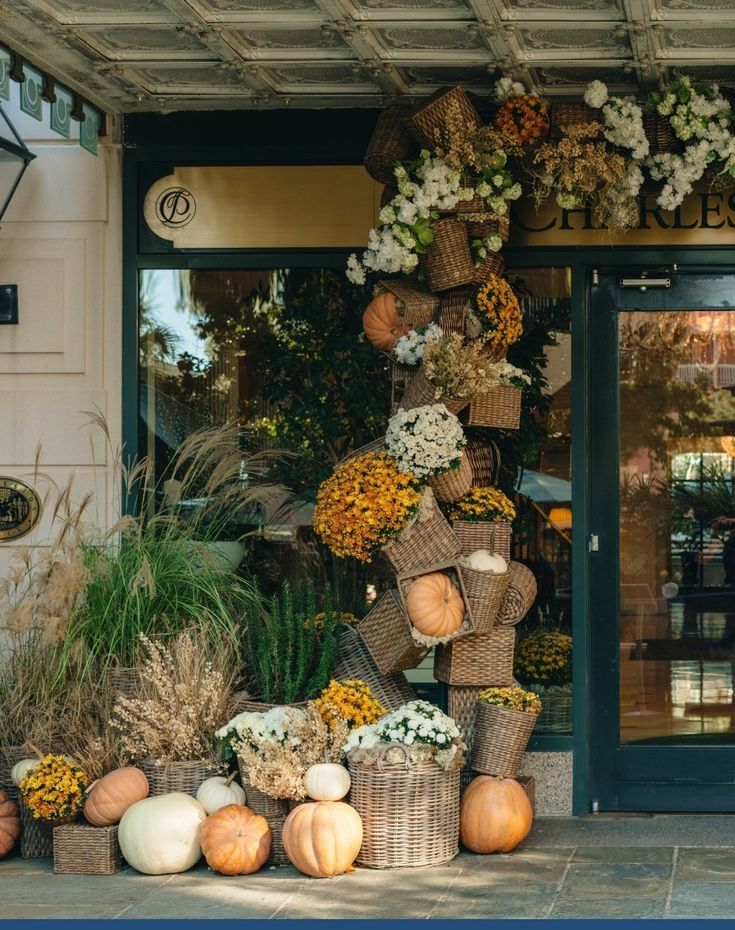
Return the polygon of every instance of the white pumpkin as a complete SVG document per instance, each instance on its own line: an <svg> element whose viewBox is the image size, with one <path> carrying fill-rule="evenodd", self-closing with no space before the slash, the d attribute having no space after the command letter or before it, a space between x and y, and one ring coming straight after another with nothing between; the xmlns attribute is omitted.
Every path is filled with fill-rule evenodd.
<svg viewBox="0 0 735 930"><path fill-rule="evenodd" d="M24 759L18 762L12 767L10 775L11 780L16 787L20 785L24 777L38 765L39 759Z"/></svg>
<svg viewBox="0 0 735 930"><path fill-rule="evenodd" d="M236 773L233 772L229 777L221 776L216 776L206 779L199 787L196 794L196 798L203 806L207 814L211 814L224 807L231 804L242 806L246 805L246 794L242 787L234 780Z"/></svg>
<svg viewBox="0 0 735 930"><path fill-rule="evenodd" d="M304 778L304 783L307 795L315 801L338 801L345 797L351 787L351 780L348 770L342 765L330 763L312 765L307 771Z"/></svg>
<svg viewBox="0 0 735 930"><path fill-rule="evenodd" d="M203 806L193 797L182 791L141 799L125 811L118 827L118 838L121 851L128 864L143 874L158 875L184 872L193 867L201 857L200 828L207 815Z"/></svg>
<svg viewBox="0 0 735 930"><path fill-rule="evenodd" d="M508 569L508 565L506 561L502 556L487 549L479 549L469 554L466 559L467 564L471 569L481 572L488 572L496 574L504 574Z"/></svg>

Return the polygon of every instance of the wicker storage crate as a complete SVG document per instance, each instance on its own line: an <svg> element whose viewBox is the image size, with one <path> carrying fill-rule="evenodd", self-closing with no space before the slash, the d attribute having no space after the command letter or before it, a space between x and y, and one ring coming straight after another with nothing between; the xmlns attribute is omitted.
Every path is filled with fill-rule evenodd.
<svg viewBox="0 0 735 930"><path fill-rule="evenodd" d="M451 290L443 294L440 301L438 320L439 325L445 334L455 332L465 335L471 299L473 292L473 288L463 286Z"/></svg>
<svg viewBox="0 0 735 930"><path fill-rule="evenodd" d="M414 109L411 120L416 132L426 146L431 149L450 149L452 137L448 130L448 125L450 118L462 135L468 135L482 127L482 120L464 91L459 86L445 90L441 90Z"/></svg>
<svg viewBox="0 0 735 930"><path fill-rule="evenodd" d="M511 575L510 568L501 574L479 571L463 565L462 570L465 589L477 633L489 633L495 625Z"/></svg>
<svg viewBox="0 0 735 930"><path fill-rule="evenodd" d="M475 270L470 249L467 227L462 221L453 217L444 217L432 223L433 240L428 246L425 254L421 256L420 262L429 290L437 293L472 283L475 278Z"/></svg>
<svg viewBox="0 0 735 930"><path fill-rule="evenodd" d="M53 839L52 828L43 825L35 819L24 803L19 803L21 824L20 847L20 852L23 859L50 858L53 854Z"/></svg>
<svg viewBox="0 0 735 930"><path fill-rule="evenodd" d="M290 864L284 849L282 838L283 826L291 808L289 799L273 798L249 784L246 766L238 759L241 782L246 794L246 804L255 813L265 818L272 832L272 847L266 864L277 866Z"/></svg>
<svg viewBox="0 0 735 930"><path fill-rule="evenodd" d="M496 627L488 633L477 633L448 644L438 646L435 653L434 672L436 679L450 685L479 685L504 687L513 685L513 657L515 642L515 631L513 627Z"/></svg>
<svg viewBox="0 0 735 930"><path fill-rule="evenodd" d="M678 138L668 119L657 113L644 114L643 123L644 131L649 143L649 151L651 155L666 153L680 154L684 152L685 145L683 141Z"/></svg>
<svg viewBox="0 0 735 930"><path fill-rule="evenodd" d="M378 670L384 675L388 675L414 668L420 663L428 650L417 645L410 633L410 624L399 598L397 591L389 590L384 593L357 626L357 631L369 652Z"/></svg>
<svg viewBox="0 0 735 930"><path fill-rule="evenodd" d="M122 868L122 857L118 841L118 826L97 827L82 822L55 827L53 831L53 873L70 874L113 875Z"/></svg>
<svg viewBox="0 0 735 930"><path fill-rule="evenodd" d="M416 282L410 279L404 279L381 280L377 283L376 292L389 292L393 294L396 300L396 308L403 325L414 327L425 327L433 321L439 310L440 300L437 296L421 289Z"/></svg>
<svg viewBox="0 0 735 930"><path fill-rule="evenodd" d="M469 458L463 450L459 466L455 468L430 477L429 484L437 500L445 502L452 502L462 497L469 492L472 486L472 469Z"/></svg>
<svg viewBox="0 0 735 930"><path fill-rule="evenodd" d="M350 679L361 679L369 686L374 696L387 711L392 711L406 703L416 699L416 694L403 674L382 675L375 664L366 645L354 629L345 629L340 640L340 647L336 664L332 674L333 678L341 682Z"/></svg>
<svg viewBox="0 0 735 930"><path fill-rule="evenodd" d="M582 102L553 101L551 105L549 138L554 141L563 138L563 128L571 125L594 122L602 123L602 115L601 111L593 108Z"/></svg>
<svg viewBox="0 0 735 930"><path fill-rule="evenodd" d="M491 274L499 276L504 276L506 266L502 255L498 252L488 251L485 257L476 265L473 280L478 285L484 284Z"/></svg>
<svg viewBox="0 0 735 930"><path fill-rule="evenodd" d="M426 489L419 513L401 533L381 548L381 555L396 574L422 566L449 561L456 558L460 553L460 545L450 525L440 510L430 489Z"/></svg>
<svg viewBox="0 0 735 930"><path fill-rule="evenodd" d="M538 715L513 709L491 705L480 701L477 706L471 763L472 770L485 774L501 777L516 777L526 749Z"/></svg>
<svg viewBox="0 0 735 930"><path fill-rule="evenodd" d="M459 628L451 635L440 639L435 639L436 645L452 642L472 635L476 629L469 598L466 591L463 575L464 570L457 562L445 561L417 569L413 569L397 575L397 585L400 598L406 613L406 621L410 630L414 629L407 612L407 600L408 592L415 580L423 575L435 572L440 572L449 576L461 594L465 607L465 611L463 621Z"/></svg>
<svg viewBox="0 0 735 930"><path fill-rule="evenodd" d="M488 549L502 556L507 561L511 560L512 525L507 522L453 520L452 527L460 543L463 555L467 555L479 549Z"/></svg>
<svg viewBox="0 0 735 930"><path fill-rule="evenodd" d="M406 751L406 761L389 764L385 762L370 766L347 759L351 780L350 802L362 819L364 832L362 845L355 863L366 867L378 869L437 865L452 859L458 854L460 782L460 771L446 772L432 761L411 762Z"/></svg>
<svg viewBox="0 0 735 930"><path fill-rule="evenodd" d="M542 709L538 717L536 725L537 731L542 732L569 733L572 729L572 690L571 685L564 687L547 687L535 684L527 685L527 689L537 693L542 703Z"/></svg>
<svg viewBox="0 0 735 930"><path fill-rule="evenodd" d="M202 760L196 760L156 764L156 760L150 759L140 760L139 767L147 777L149 785L149 796L156 796L173 792L183 792L195 797L200 784L206 779L219 774L219 768L215 763Z"/></svg>
<svg viewBox="0 0 735 930"><path fill-rule="evenodd" d="M364 159L364 166L370 176L375 180L384 184L391 184L395 182L394 169L397 161L411 161L418 153L418 148L409 123L412 108L400 105L392 105L385 108L380 114L366 151Z"/></svg>
<svg viewBox="0 0 735 930"><path fill-rule="evenodd" d="M527 614L535 601L537 593L537 582L531 570L526 566L517 562L511 562L511 577L498 616L498 624L505 626L513 626L520 622Z"/></svg>
<svg viewBox="0 0 735 930"><path fill-rule="evenodd" d="M522 389L509 385L499 385L487 394L474 396L470 401L468 421L468 425L491 427L507 429L518 429L520 424Z"/></svg>
<svg viewBox="0 0 735 930"><path fill-rule="evenodd" d="M445 405L449 411L458 415L470 402L470 398L455 398L444 395L440 395L437 399L434 385L427 379L421 366L412 380L408 384L398 406L407 411L421 406L441 403Z"/></svg>

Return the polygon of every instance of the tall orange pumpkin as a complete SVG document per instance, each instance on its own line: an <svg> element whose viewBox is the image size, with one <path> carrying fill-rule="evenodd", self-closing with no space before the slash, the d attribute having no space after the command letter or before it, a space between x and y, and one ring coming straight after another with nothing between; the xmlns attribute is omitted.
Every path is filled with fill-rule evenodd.
<svg viewBox="0 0 735 930"><path fill-rule="evenodd" d="M406 608L410 621L421 634L433 637L443 637L453 634L462 624L465 612L465 606L461 593L448 575L442 572L430 572L416 579L411 585L406 596Z"/></svg>
<svg viewBox="0 0 735 930"><path fill-rule="evenodd" d="M378 348L385 351L390 351L401 336L410 331L411 327L401 322L398 312L395 295L387 291L376 296L368 305L363 315L363 328L369 341Z"/></svg>
<svg viewBox="0 0 735 930"><path fill-rule="evenodd" d="M230 804L209 815L203 822L200 829L200 843L206 861L210 868L225 875L244 875L256 872L264 865L270 853L272 844L272 832L265 818L256 814L248 807L235 804Z"/></svg>
<svg viewBox="0 0 735 930"><path fill-rule="evenodd" d="M92 824L99 827L115 825L120 821L125 811L135 803L147 797L149 793L149 785L146 775L138 768L129 766L113 770L91 786L84 808L84 817Z"/></svg>
<svg viewBox="0 0 735 930"><path fill-rule="evenodd" d="M460 811L460 837L463 844L473 852L485 854L498 852L503 853L509 852L525 839L530 831L533 821L532 807L525 791L516 780L509 778L497 778L481 774L469 784L463 795Z"/></svg>
<svg viewBox="0 0 735 930"><path fill-rule="evenodd" d="M350 870L362 844L363 834L362 820L355 809L341 801L318 801L299 805L291 811L283 826L283 845L289 859L295 867L305 874L318 878L335 876Z"/></svg>
<svg viewBox="0 0 735 930"><path fill-rule="evenodd" d="M0 859L9 854L20 834L20 820L18 806L13 802L5 791L0 791Z"/></svg>

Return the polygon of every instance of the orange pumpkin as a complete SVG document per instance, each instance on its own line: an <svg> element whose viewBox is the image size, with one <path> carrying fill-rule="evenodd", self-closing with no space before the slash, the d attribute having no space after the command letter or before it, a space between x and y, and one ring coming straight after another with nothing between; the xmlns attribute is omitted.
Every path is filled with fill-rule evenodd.
<svg viewBox="0 0 735 930"><path fill-rule="evenodd" d="M463 795L460 811L460 837L463 844L473 852L485 854L498 852L503 853L509 852L525 839L530 831L533 820L532 808L526 792L516 780L509 778L497 778L481 774L469 784Z"/></svg>
<svg viewBox="0 0 735 930"><path fill-rule="evenodd" d="M113 770L91 786L84 808L84 816L92 825L100 827L118 824L126 810L135 803L147 797L149 793L148 779L140 769L130 766Z"/></svg>
<svg viewBox="0 0 735 930"><path fill-rule="evenodd" d="M410 331L411 327L402 323L398 313L395 295L387 291L376 296L368 305L363 316L363 327L366 335L370 342L379 349L386 351L390 351L401 336Z"/></svg>
<svg viewBox="0 0 735 930"><path fill-rule="evenodd" d="M234 804L230 804L209 815L203 822L200 829L200 841L203 854L208 865L213 870L229 876L250 874L259 870L267 860L272 847L272 832L265 818L256 814L247 806Z"/></svg>
<svg viewBox="0 0 735 930"><path fill-rule="evenodd" d="M363 834L362 820L356 810L344 802L318 801L299 805L291 811L283 826L283 846L289 859L295 867L305 874L316 878L336 876L350 870L362 844Z"/></svg>
<svg viewBox="0 0 735 930"><path fill-rule="evenodd" d="M18 807L10 798L6 791L0 791L0 858L7 856L13 848L15 842L20 834L20 820Z"/></svg>
<svg viewBox="0 0 735 930"><path fill-rule="evenodd" d="M439 571L428 573L417 578L409 588L406 598L406 608L410 621L420 633L433 637L443 637L453 634L462 624L465 612L465 606L461 593L448 575Z"/></svg>

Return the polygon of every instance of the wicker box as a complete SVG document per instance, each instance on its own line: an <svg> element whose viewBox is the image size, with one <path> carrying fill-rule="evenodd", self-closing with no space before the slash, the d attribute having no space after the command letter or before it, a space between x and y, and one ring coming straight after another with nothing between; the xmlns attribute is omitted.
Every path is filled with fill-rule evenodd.
<svg viewBox="0 0 735 930"><path fill-rule="evenodd" d="M365 644L355 630L347 628L342 633L337 661L331 677L341 682L350 679L361 679L369 686L374 696L387 711L392 711L406 703L416 699L416 694L403 674L382 675L375 664Z"/></svg>
<svg viewBox="0 0 735 930"><path fill-rule="evenodd" d="M513 685L513 660L515 641L515 629L511 627L496 627L488 633L478 633L435 648L434 672L436 679L450 685L464 685L508 687Z"/></svg>
<svg viewBox="0 0 735 930"><path fill-rule="evenodd" d="M475 279L475 269L470 248L467 225L459 219L452 217L444 217L432 223L433 240L427 247L426 253L420 257L419 264L425 276L428 288L433 292L441 292L473 283Z"/></svg>
<svg viewBox="0 0 735 930"><path fill-rule="evenodd" d="M20 851L22 859L50 858L53 854L53 845L52 828L43 826L35 819L24 803L20 803L21 834L20 839Z"/></svg>
<svg viewBox="0 0 735 930"><path fill-rule="evenodd" d="M472 770L478 772L499 777L515 777L518 772L538 715L509 708L492 705L479 701L477 707L473 745L470 764Z"/></svg>
<svg viewBox="0 0 735 930"><path fill-rule="evenodd" d="M149 785L149 796L155 796L175 792L183 792L195 797L199 787L204 780L221 772L215 763L202 760L183 761L157 764L153 759L140 760L139 767L147 777Z"/></svg>
<svg viewBox="0 0 735 930"><path fill-rule="evenodd" d="M53 873L70 874L111 875L122 869L122 857L118 841L118 826L96 827L86 823L76 823L54 827L53 832Z"/></svg>
<svg viewBox="0 0 735 930"><path fill-rule="evenodd" d="M479 549L488 549L500 555L509 562L511 558L512 527L510 523L503 522L453 520L452 527L460 543L463 556L467 555Z"/></svg>
<svg viewBox="0 0 735 930"><path fill-rule="evenodd" d="M431 490L427 489L424 493L419 512L410 524L381 548L381 556L396 574L439 562L454 560L461 552L460 544L449 523L439 508Z"/></svg>
<svg viewBox="0 0 735 930"><path fill-rule="evenodd" d="M514 561L510 563L511 575L498 616L498 625L513 626L520 622L529 612L537 596L537 581L532 571L526 566L521 563Z"/></svg>
<svg viewBox="0 0 735 930"><path fill-rule="evenodd" d="M487 394L474 396L469 403L468 425L479 426L506 429L518 429L520 424L522 389L509 385L499 385Z"/></svg>
<svg viewBox="0 0 735 930"><path fill-rule="evenodd" d="M378 670L385 675L393 674L416 667L425 656L427 649L416 644L411 634L410 625L396 590L389 590L382 595L373 607L357 626L357 632L367 648Z"/></svg>
<svg viewBox="0 0 735 930"><path fill-rule="evenodd" d="M450 117L452 122L456 124L462 135L470 135L482 126L482 120L464 90L458 86L447 89L441 89L420 105L416 107L411 117L411 121L418 136L429 149L441 148L447 150L451 148L452 136L449 131Z"/></svg>
<svg viewBox="0 0 735 930"><path fill-rule="evenodd" d="M439 572L449 575L461 594L465 607L463 622L457 630L448 637L436 640L437 646L443 642L449 643L472 635L476 628L468 595L465 586L463 575L464 570L457 562L447 561L400 573L397 578L398 592L405 611L406 622L409 628L409 633L413 628L407 610L407 598L410 587L417 578L430 573Z"/></svg>
<svg viewBox="0 0 735 930"><path fill-rule="evenodd" d="M430 477L429 482L436 499L443 502L451 502L457 500L467 494L472 486L472 469L469 458L463 450L459 466L436 475Z"/></svg>

